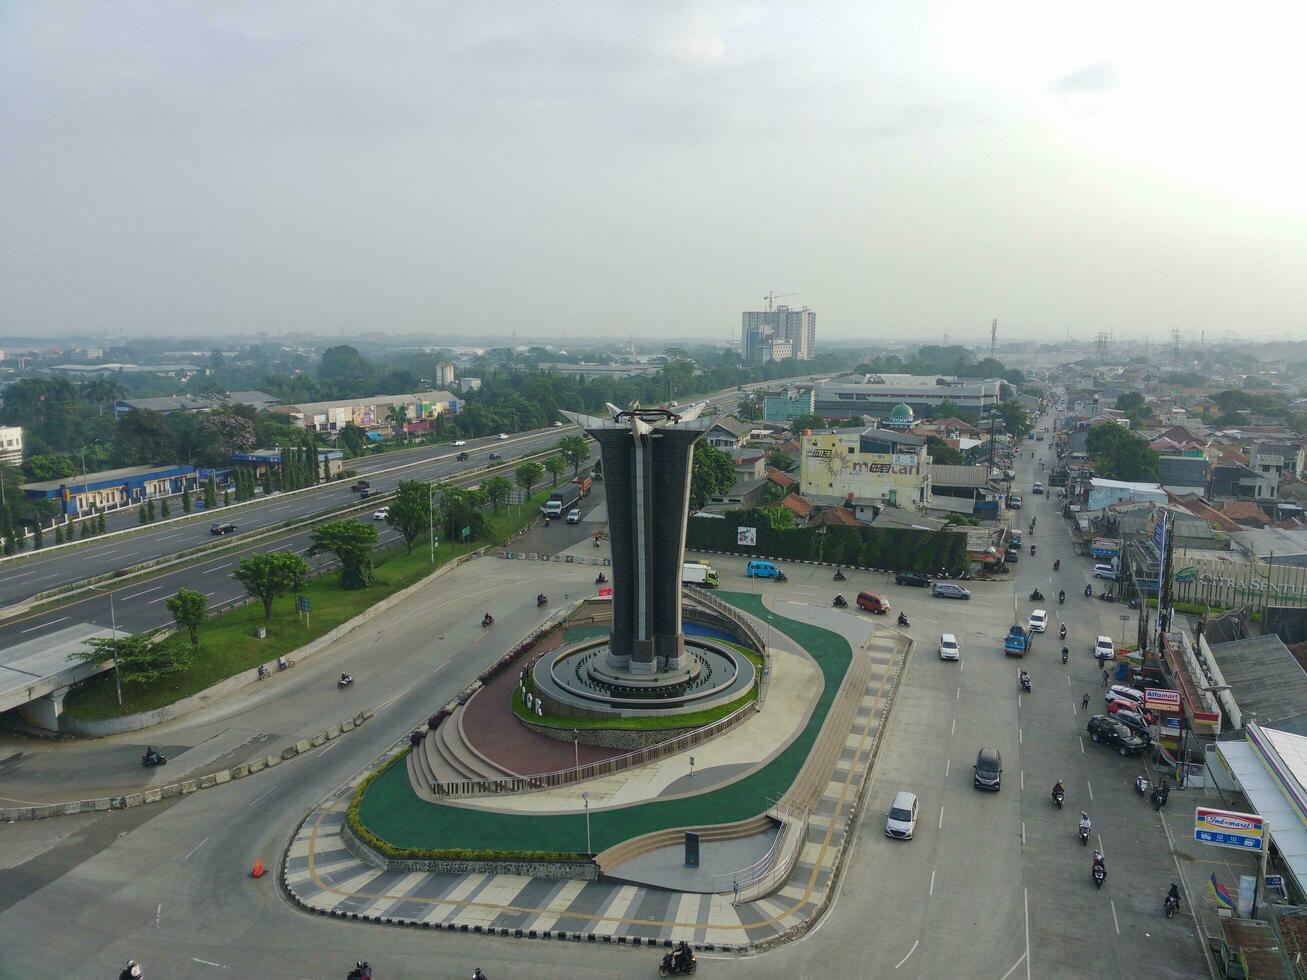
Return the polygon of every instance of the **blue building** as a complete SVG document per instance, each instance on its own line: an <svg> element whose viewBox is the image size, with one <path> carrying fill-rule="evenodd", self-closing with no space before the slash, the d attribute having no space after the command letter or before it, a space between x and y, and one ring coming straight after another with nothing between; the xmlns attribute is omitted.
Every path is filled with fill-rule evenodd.
<svg viewBox="0 0 1307 980"><path fill-rule="evenodd" d="M242 453L233 453L231 458L238 466L252 470L256 479L260 479L268 469L281 465L282 457L280 448L265 448ZM319 469L325 467L325 476L334 477L342 470L344 455L342 451L333 449L317 449Z"/></svg>
<svg viewBox="0 0 1307 980"><path fill-rule="evenodd" d="M184 484L195 488L200 477L194 466L175 464L130 467L21 485L25 496L33 500L46 499L55 501L61 512L73 515L93 509L103 510L139 503L153 497L160 497L181 493Z"/></svg>

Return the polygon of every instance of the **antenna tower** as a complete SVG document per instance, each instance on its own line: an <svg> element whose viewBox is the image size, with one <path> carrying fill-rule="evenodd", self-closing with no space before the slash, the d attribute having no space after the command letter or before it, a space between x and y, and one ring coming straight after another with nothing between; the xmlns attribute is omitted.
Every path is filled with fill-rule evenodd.
<svg viewBox="0 0 1307 980"><path fill-rule="evenodd" d="M997 321L996 317L992 320L991 331L990 348L989 355L991 359L995 359L996 347Z"/></svg>
<svg viewBox="0 0 1307 980"><path fill-rule="evenodd" d="M1106 361L1108 346L1109 337L1108 333L1100 331L1096 336L1096 357L1099 362Z"/></svg>
<svg viewBox="0 0 1307 980"><path fill-rule="evenodd" d="M1180 351L1181 330L1177 327L1172 329L1171 333L1172 341L1172 352L1173 366L1176 371L1180 371L1180 362L1181 358Z"/></svg>

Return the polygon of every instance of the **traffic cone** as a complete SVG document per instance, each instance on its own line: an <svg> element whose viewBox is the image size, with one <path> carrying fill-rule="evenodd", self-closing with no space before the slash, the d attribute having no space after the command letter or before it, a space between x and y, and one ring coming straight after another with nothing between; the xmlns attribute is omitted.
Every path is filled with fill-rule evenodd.
<svg viewBox="0 0 1307 980"><path fill-rule="evenodd" d="M256 859L251 872L251 877L256 878L261 878L265 873L264 865L260 859Z"/></svg>

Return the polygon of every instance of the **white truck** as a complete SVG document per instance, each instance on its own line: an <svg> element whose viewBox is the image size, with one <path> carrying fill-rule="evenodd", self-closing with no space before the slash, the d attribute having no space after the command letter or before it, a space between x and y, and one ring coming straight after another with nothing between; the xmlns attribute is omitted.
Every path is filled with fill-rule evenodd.
<svg viewBox="0 0 1307 980"><path fill-rule="evenodd" d="M581 489L575 484L566 484L553 492L550 497L540 508L540 512L545 518L556 519L562 518L577 502L582 497Z"/></svg>
<svg viewBox="0 0 1307 980"><path fill-rule="evenodd" d="M707 562L683 562L681 578L683 584L699 585L705 588L716 588L719 582L717 571Z"/></svg>

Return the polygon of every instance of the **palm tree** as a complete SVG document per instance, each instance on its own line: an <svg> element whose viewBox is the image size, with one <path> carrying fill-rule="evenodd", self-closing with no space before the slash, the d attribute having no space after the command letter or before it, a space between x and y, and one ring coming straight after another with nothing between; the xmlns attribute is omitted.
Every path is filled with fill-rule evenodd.
<svg viewBox="0 0 1307 980"><path fill-rule="evenodd" d="M97 403L97 415L102 415L104 403L118 400L126 395L126 389L119 383L108 378L96 378L79 385L79 390L83 399Z"/></svg>
<svg viewBox="0 0 1307 980"><path fill-rule="evenodd" d="M390 407L387 413L385 420L392 428L394 432L395 438L399 438L405 424L409 421L406 407L402 404L395 404Z"/></svg>

